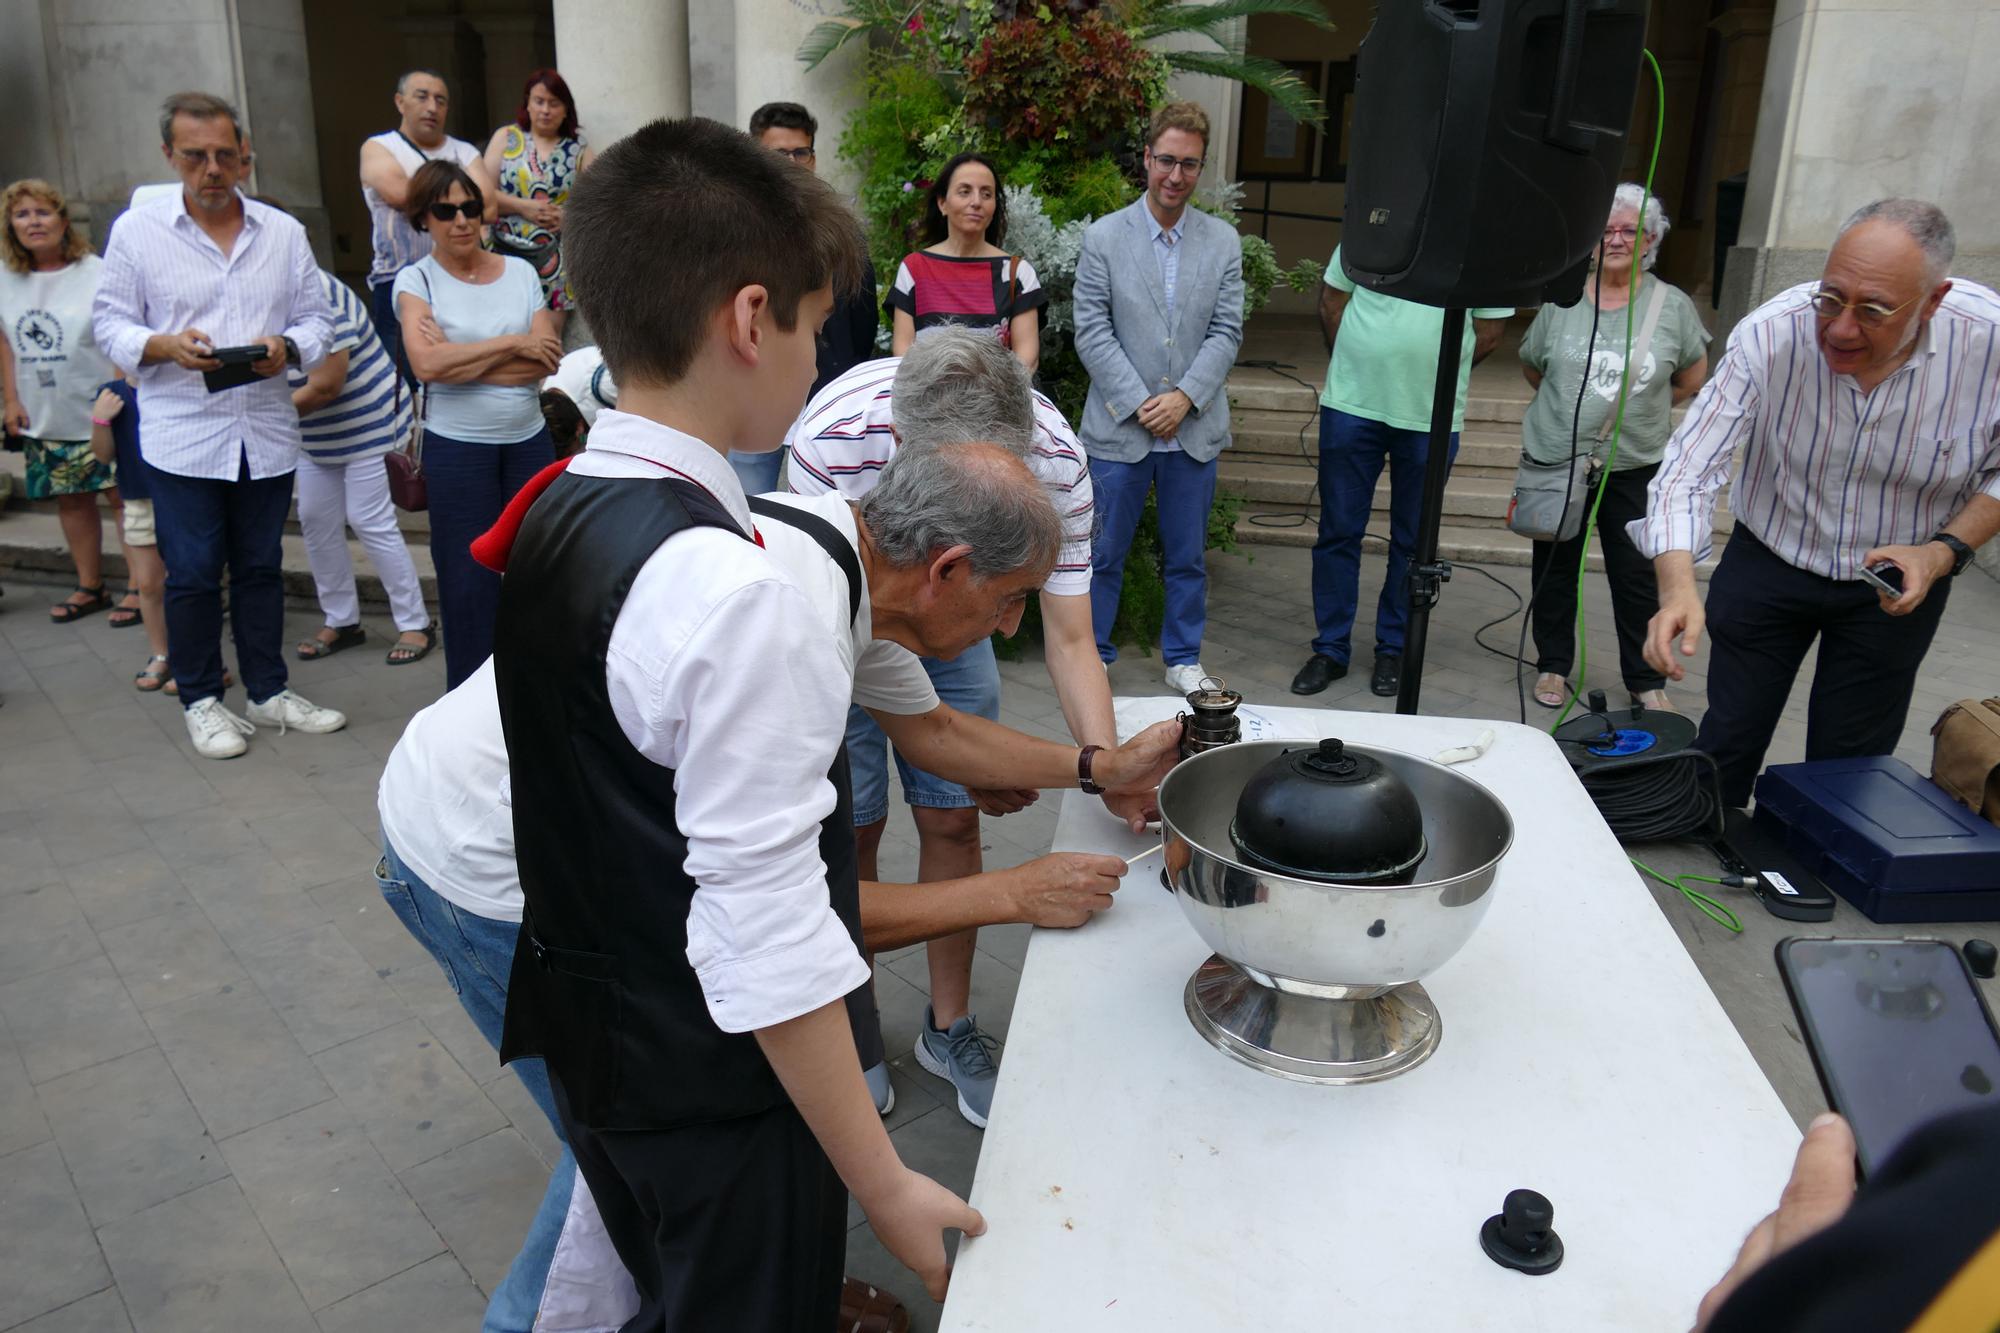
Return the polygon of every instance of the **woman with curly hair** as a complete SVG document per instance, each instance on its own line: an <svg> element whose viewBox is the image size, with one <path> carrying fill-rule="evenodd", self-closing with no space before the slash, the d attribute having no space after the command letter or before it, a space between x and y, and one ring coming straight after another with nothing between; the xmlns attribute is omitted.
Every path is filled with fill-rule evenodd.
<svg viewBox="0 0 2000 1333"><path fill-rule="evenodd" d="M51 619L64 624L112 607L102 577L102 522L97 495L105 493L117 517L121 514L114 470L91 453L92 405L99 387L114 377L114 367L95 345L91 314L102 265L70 218L62 192L45 180L25 179L9 184L0 196L0 329L0 397L4 397L4 431L25 451L28 498L54 499L78 580L74 592L50 609ZM114 613L111 622L122 627L141 623L134 596Z"/></svg>

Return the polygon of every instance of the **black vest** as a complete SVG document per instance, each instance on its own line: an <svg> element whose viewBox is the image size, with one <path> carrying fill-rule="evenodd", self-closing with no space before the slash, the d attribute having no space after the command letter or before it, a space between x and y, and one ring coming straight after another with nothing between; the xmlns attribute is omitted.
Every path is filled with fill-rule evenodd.
<svg viewBox="0 0 2000 1333"><path fill-rule="evenodd" d="M611 629L641 567L670 536L692 526L711 526L742 535L725 509L701 488L679 480L603 479L564 473L537 499L522 525L503 579L494 646L498 697L509 756L516 852L527 906L511 973L501 1058L544 1057L579 1121L596 1128L666 1128L751 1114L782 1104L786 1096L751 1033L726 1034L713 1023L686 953L686 922L696 885L685 869L687 843L675 820L674 771L647 760L627 741L610 704L605 665ZM819 839L834 908L859 946L858 892L845 750L829 775L839 797Z"/></svg>

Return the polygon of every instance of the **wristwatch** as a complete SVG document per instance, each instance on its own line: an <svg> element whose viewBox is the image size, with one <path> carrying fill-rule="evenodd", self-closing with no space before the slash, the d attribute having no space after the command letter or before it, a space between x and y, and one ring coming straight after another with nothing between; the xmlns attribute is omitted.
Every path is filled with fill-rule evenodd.
<svg viewBox="0 0 2000 1333"><path fill-rule="evenodd" d="M1954 554L1954 563L1950 574L1955 577L1974 559L1975 553L1974 548L1948 532L1940 531L1931 536L1929 541L1946 545Z"/></svg>
<svg viewBox="0 0 2000 1333"><path fill-rule="evenodd" d="M303 364L300 352L292 337L283 336L282 340L285 350L285 358L288 365L295 367L299 367Z"/></svg>
<svg viewBox="0 0 2000 1333"><path fill-rule="evenodd" d="M1102 795L1106 789L1092 779L1092 764L1095 756L1103 747L1096 745L1089 745L1080 749L1077 768L1080 789L1087 794Z"/></svg>

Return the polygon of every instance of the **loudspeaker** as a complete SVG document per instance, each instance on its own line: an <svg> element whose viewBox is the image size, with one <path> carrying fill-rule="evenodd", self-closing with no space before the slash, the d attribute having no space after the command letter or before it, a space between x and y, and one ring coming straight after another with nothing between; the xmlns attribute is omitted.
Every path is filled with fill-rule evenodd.
<svg viewBox="0 0 2000 1333"><path fill-rule="evenodd" d="M1566 305L1576 302L1607 217L1630 125L1643 47L1648 0L1385 0L1357 58L1354 115L1341 252L1345 270L1356 283L1404 299L1444 307Z"/></svg>

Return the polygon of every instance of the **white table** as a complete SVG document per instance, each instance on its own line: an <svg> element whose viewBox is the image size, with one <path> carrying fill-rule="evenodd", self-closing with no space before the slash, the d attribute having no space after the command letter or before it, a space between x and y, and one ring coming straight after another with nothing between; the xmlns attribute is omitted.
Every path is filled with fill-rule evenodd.
<svg viewBox="0 0 2000 1333"><path fill-rule="evenodd" d="M1201 1040L1182 1011L1182 986L1208 952L1160 882L1156 856L1132 871L1110 912L1080 931L1036 931L1029 946L971 1200L990 1223L987 1236L962 1242L942 1325L945 1330L1300 1330L1682 1330L1752 1224L1775 1204L1799 1140L1795 1126L1547 734L1507 723L1251 706L1273 736L1336 736L1429 756L1492 727L1499 739L1484 757L1460 767L1506 802L1517 828L1486 919L1463 951L1423 983L1443 1014L1443 1043L1427 1064L1383 1083L1348 1087L1298 1085L1237 1064ZM1533 1278L1496 1266L1478 1246L1479 1225L1516 1186L1549 1196L1567 1257L1557 1273ZM1091 799L1068 794L1054 846L1129 855L1146 847ZM1121 734L1178 711L1179 699L1119 700Z"/></svg>

